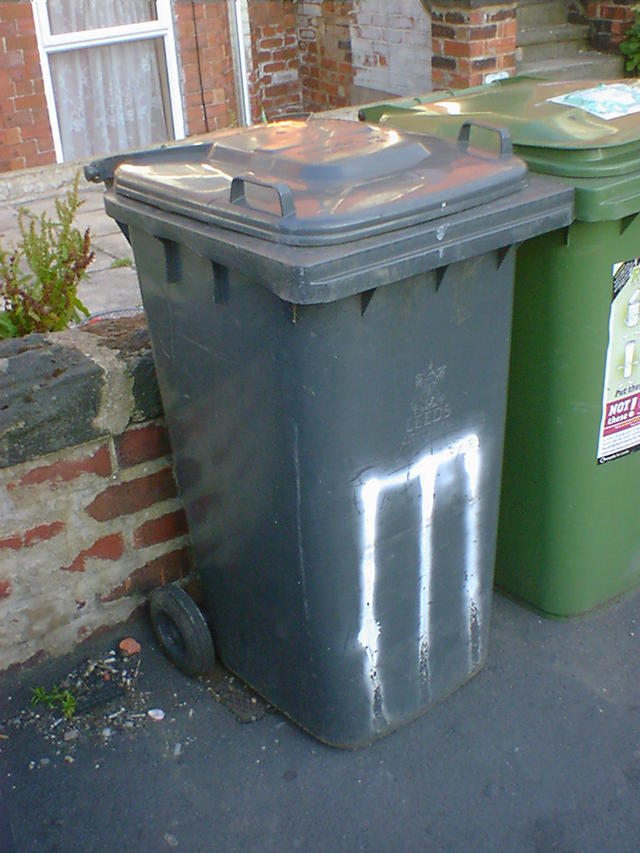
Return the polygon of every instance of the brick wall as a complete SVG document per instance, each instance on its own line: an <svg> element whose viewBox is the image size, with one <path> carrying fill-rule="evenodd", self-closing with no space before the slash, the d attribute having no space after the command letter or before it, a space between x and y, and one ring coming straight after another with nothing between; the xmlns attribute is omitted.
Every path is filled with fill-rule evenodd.
<svg viewBox="0 0 640 853"><path fill-rule="evenodd" d="M618 52L618 46L630 24L634 20L636 4L628 0L589 0L586 5L586 12L587 20L590 25L590 43L594 49L605 52Z"/></svg>
<svg viewBox="0 0 640 853"><path fill-rule="evenodd" d="M0 172L54 163L55 155L44 91L31 4L27 2L1 2L0 7Z"/></svg>
<svg viewBox="0 0 640 853"><path fill-rule="evenodd" d="M184 513L173 475L172 458L160 406L146 330L142 321L127 334L95 327L101 338L81 330L0 343L0 391L6 403L0 415L0 670L41 655L63 653L98 629L125 620L153 587L191 576L191 551ZM49 420L47 406L54 398L57 421L54 430L38 429L40 415Z"/></svg>
<svg viewBox="0 0 640 853"><path fill-rule="evenodd" d="M353 79L350 24L350 16L353 10L353 0L329 0L295 3L290 0L249 0L248 6L250 25L250 90L252 114L256 122L263 116L270 120L287 114L314 111L350 104Z"/></svg>
<svg viewBox="0 0 640 853"><path fill-rule="evenodd" d="M288 0L249 0L250 37L251 47L250 93L253 121L259 121L263 115L269 120L288 114L301 112L303 108L296 28L296 4Z"/></svg>
<svg viewBox="0 0 640 853"><path fill-rule="evenodd" d="M176 0L174 7L176 32L180 60L183 103L187 133L192 135L214 130L228 126L238 119L239 111L237 104L227 5L223 0L199 0L194 4L185 0Z"/></svg>
<svg viewBox="0 0 640 853"><path fill-rule="evenodd" d="M353 67L350 22L354 7L354 0L318 0L318 2L301 2L296 5L296 33L298 38L303 106L306 112L350 105L354 72Z"/></svg>
<svg viewBox="0 0 640 853"><path fill-rule="evenodd" d="M430 16L421 0L398 0L391 4L384 0L359 0L350 17L351 40L354 71L354 83L375 93L407 94L428 91L431 84L431 33Z"/></svg>
<svg viewBox="0 0 640 853"><path fill-rule="evenodd" d="M503 71L513 75L515 71L516 22L516 2L475 6L470 0L450 1L439 0L431 5L432 39L432 84L434 89L475 86L483 83L487 75Z"/></svg>

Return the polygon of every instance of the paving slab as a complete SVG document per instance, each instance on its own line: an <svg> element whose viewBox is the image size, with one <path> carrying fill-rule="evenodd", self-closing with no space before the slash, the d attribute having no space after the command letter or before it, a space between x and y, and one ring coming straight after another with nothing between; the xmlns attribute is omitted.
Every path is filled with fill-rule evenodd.
<svg viewBox="0 0 640 853"><path fill-rule="evenodd" d="M116 232L102 236L96 241L96 250L107 253L114 260L126 258L133 261L133 252L130 245L119 229Z"/></svg>
<svg viewBox="0 0 640 853"><path fill-rule="evenodd" d="M78 294L92 315L141 306L141 297L131 248L114 220L106 215L103 200L103 187L89 184L81 177L79 188L82 203L75 221L76 227L80 230L90 229L92 247L96 254L96 260L88 267L87 275L79 285ZM0 241L4 249L8 250L16 244L20 238L18 223L19 209L24 207L38 217L44 212L50 217L55 217L55 200L64 196L71 185L74 176L70 173L66 181L62 181L55 191L47 184L41 194L9 202L0 209ZM114 260L129 258L132 262L131 267L111 268Z"/></svg>
<svg viewBox="0 0 640 853"><path fill-rule="evenodd" d="M488 851L637 851L640 823L640 591L580 619L557 621L544 619L500 595L495 595L488 665L475 679L416 721L365 749L344 752L318 743L273 709L253 723L242 724L208 691L205 681L185 678L160 654L145 617L93 641L74 655L5 676L0 695L0 781L19 851L157 851L175 849L194 851ZM72 764L34 726L16 727L11 723L27 705L32 686L50 685L84 655L107 649L128 633L143 643L139 683L146 705L166 712L161 723L146 719L135 731L102 737L103 721L75 741Z"/></svg>
<svg viewBox="0 0 640 853"><path fill-rule="evenodd" d="M136 272L134 267L120 267L114 270L109 266L96 270L78 285L78 296L92 315L111 312L117 310L141 307L142 301Z"/></svg>

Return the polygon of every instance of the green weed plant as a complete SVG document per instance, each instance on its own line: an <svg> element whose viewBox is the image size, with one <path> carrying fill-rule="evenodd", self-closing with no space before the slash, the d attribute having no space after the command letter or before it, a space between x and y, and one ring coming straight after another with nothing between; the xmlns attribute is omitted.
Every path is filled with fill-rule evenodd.
<svg viewBox="0 0 640 853"><path fill-rule="evenodd" d="M35 332L47 333L62 330L90 314L77 295L77 288L94 256L90 243L89 228L82 234L73 224L78 210L84 201L79 200L78 187L79 174L75 176L74 184L64 197L55 201L56 219L51 219L44 211L39 218L25 208L21 208L19 215L20 239L12 250L6 251L0 242L0 338L20 337Z"/></svg>
<svg viewBox="0 0 640 853"><path fill-rule="evenodd" d="M70 719L76 711L76 697L67 689L62 690L59 686L55 685L50 690L46 690L43 686L32 688L31 705L35 707L39 705L44 705L51 710L59 710L65 718Z"/></svg>
<svg viewBox="0 0 640 853"><path fill-rule="evenodd" d="M626 32L624 38L620 43L619 48L621 53L626 57L625 64L625 70L634 76L638 76L640 72L640 10L636 10L634 22Z"/></svg>

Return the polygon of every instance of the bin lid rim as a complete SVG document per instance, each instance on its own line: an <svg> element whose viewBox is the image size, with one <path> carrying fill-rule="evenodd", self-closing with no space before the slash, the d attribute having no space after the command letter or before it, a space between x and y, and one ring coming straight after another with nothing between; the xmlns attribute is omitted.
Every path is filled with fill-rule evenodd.
<svg viewBox="0 0 640 853"><path fill-rule="evenodd" d="M499 155L469 148L467 143L415 136L394 129L335 119L317 119L308 122L295 120L254 126L215 137L205 158L198 153L192 160L168 161L154 156L121 163L115 171L115 187L118 194L225 228L292 245L320 245L344 242L437 218L522 190L527 181L527 166L506 147Z"/></svg>
<svg viewBox="0 0 640 853"><path fill-rule="evenodd" d="M610 156L609 150L640 143L640 81L621 79L606 81L583 80L547 81L523 76L485 86L445 93L441 97L434 93L405 104L390 102L390 111L382 121L386 126L408 127L403 118L407 115L438 116L440 121L459 121L467 117L490 121L510 128L514 145L545 149L563 149L578 156L581 151L603 150L602 157ZM419 129L414 118L410 129ZM384 114L384 105L374 108ZM564 98L565 102L557 102L556 98ZM589 107L597 112L588 112Z"/></svg>

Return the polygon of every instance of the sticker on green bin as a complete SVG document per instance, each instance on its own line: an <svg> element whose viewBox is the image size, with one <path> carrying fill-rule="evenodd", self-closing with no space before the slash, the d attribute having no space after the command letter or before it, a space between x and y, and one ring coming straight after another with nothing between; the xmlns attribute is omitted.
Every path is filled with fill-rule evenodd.
<svg viewBox="0 0 640 853"><path fill-rule="evenodd" d="M606 361L602 413L597 455L598 463L608 462L640 448L640 308L640 258L613 265L613 297L609 322L609 338Z"/></svg>
<svg viewBox="0 0 640 853"><path fill-rule="evenodd" d="M549 99L549 102L557 103L578 108L605 120L617 119L640 111L640 89L637 85L621 83L611 83L574 91Z"/></svg>

